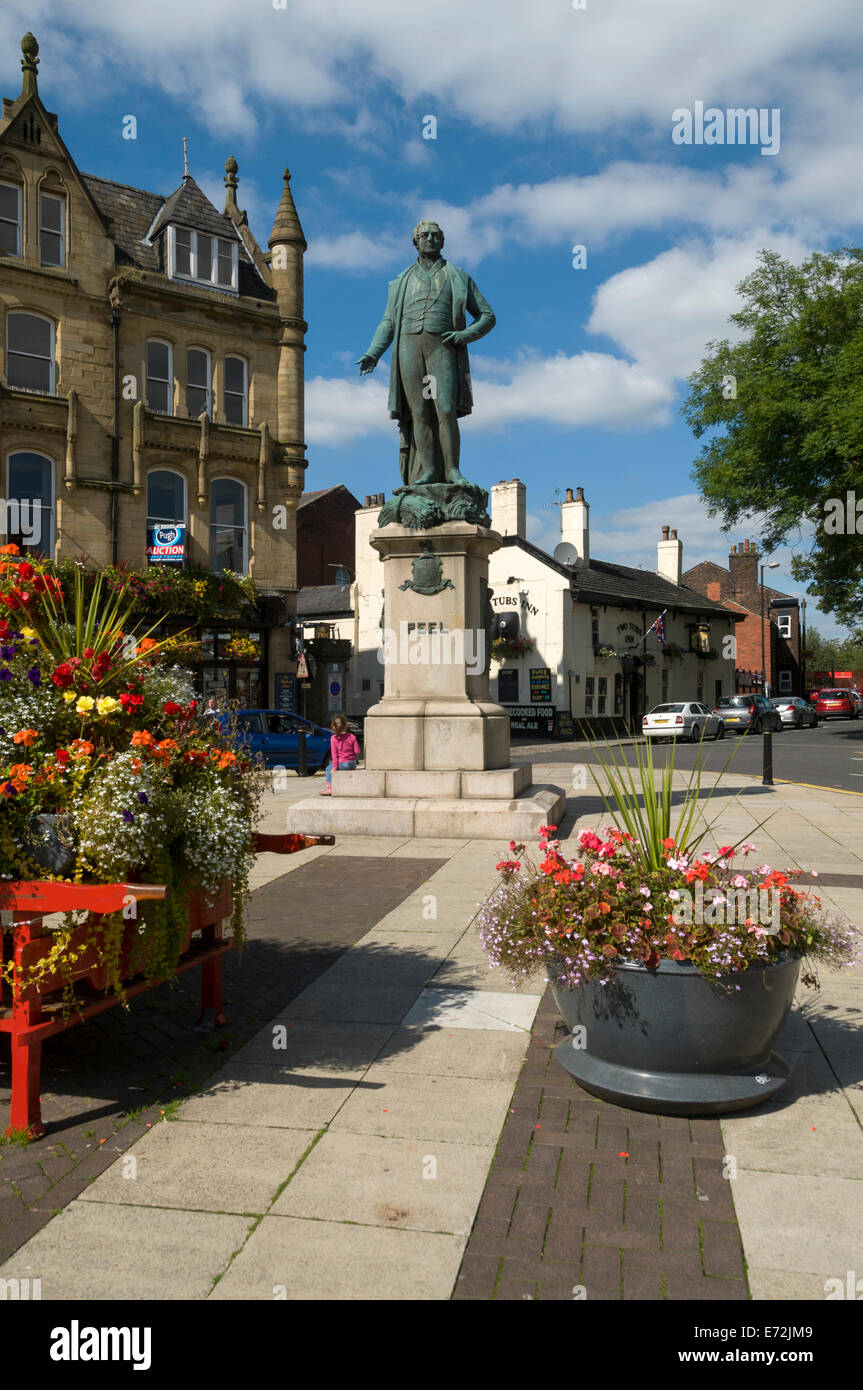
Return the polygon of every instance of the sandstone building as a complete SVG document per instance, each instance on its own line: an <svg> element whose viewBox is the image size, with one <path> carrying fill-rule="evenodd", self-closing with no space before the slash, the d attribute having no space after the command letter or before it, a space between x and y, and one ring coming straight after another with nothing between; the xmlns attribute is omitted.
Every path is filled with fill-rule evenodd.
<svg viewBox="0 0 863 1390"><path fill-rule="evenodd" d="M3 99L0 132L0 535L50 555L141 568L150 560L251 574L264 598L254 629L261 658L243 667L224 658L226 624L201 633L207 658L199 673L201 687L252 704L271 704L277 676L296 670L288 622L296 607L296 509L305 473L303 267L306 244L286 176L266 252L255 239L237 202L238 162L227 159L225 209L218 211L188 173L169 197L81 173L59 135L58 118L43 106L37 87L38 45L30 33L22 41L23 90L15 100Z"/></svg>

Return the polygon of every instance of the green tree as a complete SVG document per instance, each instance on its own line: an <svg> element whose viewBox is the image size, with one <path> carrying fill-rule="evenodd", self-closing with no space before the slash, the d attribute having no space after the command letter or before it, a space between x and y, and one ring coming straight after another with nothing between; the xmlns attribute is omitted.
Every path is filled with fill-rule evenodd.
<svg viewBox="0 0 863 1390"><path fill-rule="evenodd" d="M761 541L766 552L800 540L802 522L815 524L810 552L792 558L792 574L807 583L822 611L834 613L847 627L863 623L863 349L863 249L848 247L829 253L816 253L797 267L770 250L760 253L758 267L737 286L744 305L730 320L741 332L740 340L711 342L699 370L689 378L690 392L682 410L697 439L709 434L692 471L711 515L719 515L726 530L754 511L763 517ZM836 517L856 488L860 491L860 515L836 531Z"/></svg>

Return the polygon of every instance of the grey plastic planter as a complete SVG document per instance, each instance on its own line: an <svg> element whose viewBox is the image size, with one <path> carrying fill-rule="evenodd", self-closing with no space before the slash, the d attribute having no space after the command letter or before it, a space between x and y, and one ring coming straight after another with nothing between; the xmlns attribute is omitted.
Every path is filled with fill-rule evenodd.
<svg viewBox="0 0 863 1390"><path fill-rule="evenodd" d="M800 967L800 957L789 953L771 965L708 981L692 965L664 959L654 971L637 963L613 965L614 979L605 987L592 980L572 990L556 983L561 968L553 962L548 971L556 1004L571 1030L581 1026L585 1031L557 1046L555 1058L588 1092L629 1108L667 1114L714 1114L750 1108L777 1092L789 1075L788 1065L772 1050L790 1009Z"/></svg>
<svg viewBox="0 0 863 1390"><path fill-rule="evenodd" d="M76 864L76 853L71 815L39 812L32 815L28 821L27 851L34 860L51 873L65 874Z"/></svg>

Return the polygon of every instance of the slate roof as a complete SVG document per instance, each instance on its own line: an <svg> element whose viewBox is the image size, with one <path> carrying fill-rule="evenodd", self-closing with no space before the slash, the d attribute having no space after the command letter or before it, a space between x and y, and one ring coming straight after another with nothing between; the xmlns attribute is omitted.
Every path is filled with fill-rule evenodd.
<svg viewBox="0 0 863 1390"><path fill-rule="evenodd" d="M516 536L504 536L502 545L519 547L570 580L574 600L592 603L615 604L632 608L667 609L706 615L712 613L730 616L729 610L721 603L713 601L682 585L676 585L662 576L651 571L611 563L591 558L586 566L579 562L572 566L562 565L538 547Z"/></svg>
<svg viewBox="0 0 863 1390"><path fill-rule="evenodd" d="M239 294L259 299L275 300L275 293L260 277L229 216L218 212L190 176L167 199L160 195L84 173L82 179L100 210L112 225L118 265L129 265L157 273L163 273L163 231L171 221L239 244L238 283ZM141 244L149 231L152 245Z"/></svg>
<svg viewBox="0 0 863 1390"><path fill-rule="evenodd" d="M327 585L325 586L310 586L299 589L297 596L297 615L299 620L317 617L354 615L350 599L350 585Z"/></svg>
<svg viewBox="0 0 863 1390"><path fill-rule="evenodd" d="M348 499L354 503L355 509L359 509L359 502L345 485L340 484L326 488L304 492L301 496L297 505L299 509L314 503L326 496L340 491L344 491Z"/></svg>

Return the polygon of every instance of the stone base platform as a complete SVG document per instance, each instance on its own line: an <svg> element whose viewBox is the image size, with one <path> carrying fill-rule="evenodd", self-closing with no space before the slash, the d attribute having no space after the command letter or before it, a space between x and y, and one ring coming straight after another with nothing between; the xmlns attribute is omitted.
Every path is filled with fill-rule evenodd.
<svg viewBox="0 0 863 1390"><path fill-rule="evenodd" d="M286 832L435 838L494 839L532 843L542 825L560 823L565 812L565 794L556 788L531 785L531 766L479 772L385 771L366 769L333 774L333 794L328 797L319 794L294 803L287 812Z"/></svg>

